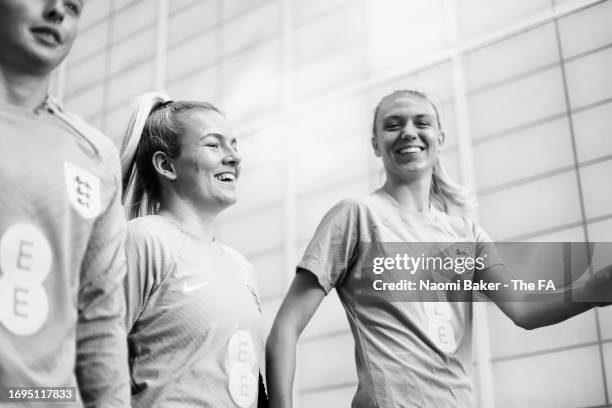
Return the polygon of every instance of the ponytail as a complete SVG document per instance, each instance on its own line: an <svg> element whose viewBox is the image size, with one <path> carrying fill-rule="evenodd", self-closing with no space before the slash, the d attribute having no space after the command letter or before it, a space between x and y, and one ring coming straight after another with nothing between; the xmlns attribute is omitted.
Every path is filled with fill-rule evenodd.
<svg viewBox="0 0 612 408"><path fill-rule="evenodd" d="M126 132L120 152L123 190L122 201L128 219L146 215L154 214L157 210L159 203L151 197L150 193L147 189L143 179L142 168L139 169L136 158L143 132L147 121L152 111L170 100L167 95L159 93L146 93L135 99L134 104L135 108L130 118Z"/></svg>
<svg viewBox="0 0 612 408"><path fill-rule="evenodd" d="M431 202L446 213L448 213L451 205L452 205L459 209L463 210L473 206L472 200L469 198L465 189L451 179L444 168L440 156L433 168L430 192Z"/></svg>

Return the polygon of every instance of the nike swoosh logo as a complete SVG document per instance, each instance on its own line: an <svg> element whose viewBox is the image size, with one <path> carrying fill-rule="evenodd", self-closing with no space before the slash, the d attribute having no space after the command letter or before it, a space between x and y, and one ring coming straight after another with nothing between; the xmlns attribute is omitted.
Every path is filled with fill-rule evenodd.
<svg viewBox="0 0 612 408"><path fill-rule="evenodd" d="M209 285L210 283L211 282L207 282L191 285L188 283L190 282L185 282L183 288L183 292L185 293L189 293L201 288Z"/></svg>

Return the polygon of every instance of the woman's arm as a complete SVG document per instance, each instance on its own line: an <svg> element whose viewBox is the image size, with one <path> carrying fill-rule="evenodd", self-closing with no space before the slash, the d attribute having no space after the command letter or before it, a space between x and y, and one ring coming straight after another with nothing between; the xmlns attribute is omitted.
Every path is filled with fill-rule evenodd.
<svg viewBox="0 0 612 408"><path fill-rule="evenodd" d="M272 327L266 346L266 368L269 398L271 408L289 408L293 406L292 394L295 371L296 351L296 346L298 338L320 304L325 295L324 291L313 274L306 270L299 269L279 310Z"/></svg>
<svg viewBox="0 0 612 408"><path fill-rule="evenodd" d="M499 290L494 290L483 293L494 302L516 325L529 330L558 323L589 310L593 307L607 305L612 297L612 265L605 268L595 273L582 285L568 287L558 291L544 292L540 291L520 292L513 289L511 282L512 277L509 271L502 265L494 265L483 274L483 280L488 283L499 283Z"/></svg>

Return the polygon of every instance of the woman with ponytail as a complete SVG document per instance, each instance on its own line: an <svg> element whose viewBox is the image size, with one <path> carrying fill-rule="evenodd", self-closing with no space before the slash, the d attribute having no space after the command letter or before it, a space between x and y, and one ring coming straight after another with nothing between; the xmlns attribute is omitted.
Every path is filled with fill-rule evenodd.
<svg viewBox="0 0 612 408"><path fill-rule="evenodd" d="M272 407L292 407L292 393L297 339L327 293L335 288L346 312L354 338L358 385L352 408L391 407L451 407L462 408L475 406L470 376L472 362L471 353L472 290L455 289L466 281L482 283L481 292L494 302L518 325L528 329L557 323L593 307L596 303L565 303L567 292L561 291L537 297L542 303L519 302L509 283L511 276L485 233L469 219L447 215L450 207L465 208L468 202L462 190L449 179L443 169L440 154L444 139L437 108L424 94L416 91L396 91L384 97L375 109L372 144L375 155L382 158L386 173L385 184L370 195L341 201L325 215L299 264L292 284L281 306L268 339L266 354L270 403ZM572 292L584 299L612 290L611 267ZM435 261L446 260L462 268L448 271ZM421 282L438 284L431 290L422 289ZM432 268L424 265L426 254L432 261Z"/></svg>
<svg viewBox="0 0 612 408"><path fill-rule="evenodd" d="M129 219L126 245L128 266L125 288L127 307L126 321L131 372L133 407L230 407L251 408L257 406L259 370L263 352L260 303L251 266L241 254L214 238L214 222L219 213L236 202L236 183L239 178L241 157L237 150L237 142L224 115L213 105L202 102L172 101L162 94L145 94L139 98L131 118L121 151L121 159L124 189L123 203Z"/></svg>

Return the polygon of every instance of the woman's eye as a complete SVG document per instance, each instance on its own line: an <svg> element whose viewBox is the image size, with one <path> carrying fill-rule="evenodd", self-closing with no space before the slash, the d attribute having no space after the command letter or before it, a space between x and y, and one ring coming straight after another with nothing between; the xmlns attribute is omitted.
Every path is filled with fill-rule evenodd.
<svg viewBox="0 0 612 408"><path fill-rule="evenodd" d="M215 148L219 148L219 144L217 143L209 143L205 145L208 147Z"/></svg>
<svg viewBox="0 0 612 408"><path fill-rule="evenodd" d="M400 128L400 125L396 123L392 123L394 124L387 124L385 127L385 129L390 131L397 130Z"/></svg>
<svg viewBox="0 0 612 408"><path fill-rule="evenodd" d="M72 13L77 16L80 14L80 6L73 2L67 2L65 5L66 8Z"/></svg>

